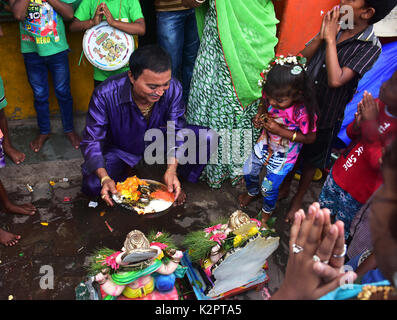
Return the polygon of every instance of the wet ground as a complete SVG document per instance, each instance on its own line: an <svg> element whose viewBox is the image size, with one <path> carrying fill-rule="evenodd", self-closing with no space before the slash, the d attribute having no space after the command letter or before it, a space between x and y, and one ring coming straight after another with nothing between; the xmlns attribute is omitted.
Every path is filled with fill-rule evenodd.
<svg viewBox="0 0 397 320"><path fill-rule="evenodd" d="M221 216L228 216L238 209L237 196L244 188L243 184L233 188L227 181L220 190L211 189L203 182L196 184L182 182L188 197L185 206L171 209L166 215L155 218L139 216L118 207L108 207L99 199L90 199L80 192L81 177L80 166L83 160L79 150L74 150L63 135L59 119L55 117L52 121L53 134L38 154L33 154L28 145L31 139L38 133L35 120L17 120L9 122L12 141L15 147L26 153L26 161L20 165L15 165L7 158L7 167L0 170L0 177L11 199L18 204L33 202L39 211L33 216L11 215L0 211L0 227L15 234L19 234L23 237L15 247L0 247L0 299L4 300L10 297L17 300L32 299L75 299L75 288L86 276L87 258L95 248L105 246L115 249L120 249L128 232L136 228L145 233L152 231L166 231L173 235L176 244L181 244L185 234L209 225ZM279 202L275 215L279 218L276 223L276 229L281 238L280 245L276 252L269 258L269 281L266 286L272 294L282 282L287 259L288 226L282 222L289 199ZM160 166L147 166L140 164L137 169L137 176L161 181L164 168ZM315 182L305 198L305 208L318 197L322 182ZM234 299L262 300L262 291L252 290L234 297ZM259 201L252 204L244 211L252 217L256 216L260 206ZM78 115L75 120L77 131L81 132L85 122L85 115ZM90 201L98 202L97 208L89 207ZM292 190L296 190L297 182L293 182ZM53 271L53 283L48 280ZM27 183L32 187L33 193L28 190Z"/></svg>

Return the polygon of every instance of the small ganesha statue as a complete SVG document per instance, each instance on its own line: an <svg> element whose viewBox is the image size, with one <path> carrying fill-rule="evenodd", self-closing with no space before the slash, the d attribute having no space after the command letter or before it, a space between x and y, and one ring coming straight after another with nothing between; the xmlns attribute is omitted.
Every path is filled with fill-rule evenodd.
<svg viewBox="0 0 397 320"><path fill-rule="evenodd" d="M139 230L133 230L127 236L121 251L115 252L108 249L100 249L93 257L96 270L100 269L100 272L96 273L95 280L100 286L103 299L108 300L120 299L159 300L178 300L178 295L175 285L176 277L183 278L186 272L186 268L179 265L183 255L181 251L170 248L166 242L162 233L157 233L152 242Z"/></svg>

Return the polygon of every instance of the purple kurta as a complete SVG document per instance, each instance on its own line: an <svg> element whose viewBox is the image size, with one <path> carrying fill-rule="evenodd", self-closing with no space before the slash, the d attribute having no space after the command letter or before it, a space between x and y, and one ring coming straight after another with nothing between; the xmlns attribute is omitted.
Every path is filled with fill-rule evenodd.
<svg viewBox="0 0 397 320"><path fill-rule="evenodd" d="M169 87L159 101L155 103L149 121L145 119L132 97L132 86L126 72L111 77L94 90L89 106L83 138L80 146L85 161L82 165L83 181L83 192L90 195L99 195L101 188L99 179L94 170L105 167L110 177L116 181L123 181L126 177L126 168L135 166L143 156L146 145L144 138L145 133L148 129L155 128L166 130L167 122L174 121L176 131L187 127L185 117L185 106L182 100L182 88L178 80L172 79ZM197 180L205 165L201 165L196 168L195 177L188 180ZM201 127L187 126L197 132Z"/></svg>

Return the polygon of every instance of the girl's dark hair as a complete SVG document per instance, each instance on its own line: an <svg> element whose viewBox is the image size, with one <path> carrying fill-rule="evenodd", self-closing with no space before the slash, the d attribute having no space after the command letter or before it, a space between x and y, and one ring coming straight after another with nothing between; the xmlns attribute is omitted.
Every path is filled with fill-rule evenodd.
<svg viewBox="0 0 397 320"><path fill-rule="evenodd" d="M386 17L397 4L397 0L365 0L365 2L366 6L375 9L375 13L373 17L368 21L368 24L373 24L381 20Z"/></svg>
<svg viewBox="0 0 397 320"><path fill-rule="evenodd" d="M318 111L318 105L313 83L307 74L302 65L286 63L283 65L275 64L271 69L267 75L266 81L263 87L263 90L266 95L273 97L277 97L286 96L291 97L294 101L294 103L302 103L306 108L309 118L309 127L311 131L315 125L315 117ZM299 67L301 68L301 72L295 72L295 69L299 71Z"/></svg>
<svg viewBox="0 0 397 320"><path fill-rule="evenodd" d="M136 80L146 68L156 73L160 73L165 72L171 69L171 59L168 53L164 49L157 45L147 45L140 47L133 52L129 60L129 66L133 76Z"/></svg>

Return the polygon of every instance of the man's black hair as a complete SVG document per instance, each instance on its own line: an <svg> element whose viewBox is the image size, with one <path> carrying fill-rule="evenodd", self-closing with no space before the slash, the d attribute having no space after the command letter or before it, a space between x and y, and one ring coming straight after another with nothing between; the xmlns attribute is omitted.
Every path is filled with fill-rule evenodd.
<svg viewBox="0 0 397 320"><path fill-rule="evenodd" d="M168 53L163 49L157 45L144 45L146 46L139 47L133 52L129 60L129 66L133 76L136 80L142 74L143 70L148 69L153 72L158 73L167 72L165 71L171 70L171 59Z"/></svg>
<svg viewBox="0 0 397 320"><path fill-rule="evenodd" d="M367 7L371 7L375 9L375 13L374 15L368 22L370 25L375 23L381 20L386 17L397 4L397 0L365 0L366 5Z"/></svg>

